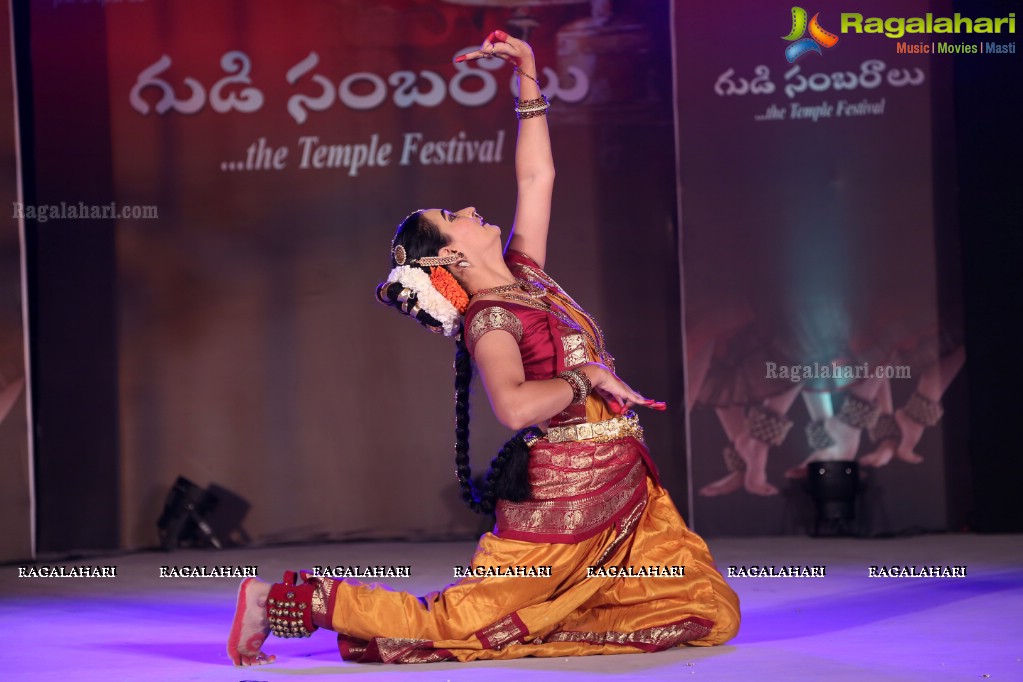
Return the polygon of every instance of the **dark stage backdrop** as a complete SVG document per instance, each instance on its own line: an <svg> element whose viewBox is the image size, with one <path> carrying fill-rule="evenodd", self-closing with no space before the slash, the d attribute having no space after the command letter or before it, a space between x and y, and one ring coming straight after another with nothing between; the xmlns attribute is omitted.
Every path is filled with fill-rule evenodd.
<svg viewBox="0 0 1023 682"><path fill-rule="evenodd" d="M794 477L806 459L859 459L864 475L860 528L872 533L946 528L963 509L946 504L947 473L965 462L965 448L946 449L945 443L961 432L966 412L954 378L964 362L958 257L949 224L951 130L950 55L898 54L897 41L882 35L840 34L840 11L875 16L951 15L946 4L919 1L850 3L806 8L831 35L816 33L789 3L682 3L675 14L685 319L694 523L710 534L767 534L803 530L807 526L805 483ZM869 439L866 432L847 433L830 423L833 446L810 445L804 428L837 412L851 391L861 391L905 425L900 410L914 391L949 385L944 420L924 432L914 452L923 460L911 463ZM749 437L750 413L763 406L793 421L788 435L765 453ZM731 442L746 456L747 473L728 474L724 452ZM850 365L849 379L830 380L817 368ZM892 379L863 381L855 372L891 372ZM815 49L798 56L798 38Z"/></svg>
<svg viewBox="0 0 1023 682"><path fill-rule="evenodd" d="M267 0L212 3L152 1L38 8L41 13L104 12L109 85L109 111L113 198L121 206L156 206L159 218L119 220L116 225L120 479L113 497L119 505L121 547L152 546L164 494L178 475L227 489L249 506L240 530L259 543L333 538L452 537L478 533L482 523L459 502L453 472L452 344L374 302L373 288L387 274L389 241L401 217L415 208L475 206L489 221L508 227L514 207L512 71L495 62L454 66L451 61L497 26L529 34L552 107L550 118L558 174L548 270L602 321L623 377L641 390L681 405L681 368L668 3L526 3L516 10L494 2L308 0L292 4ZM683 413L644 415L652 448L670 488L684 495ZM481 389L474 395L474 458L480 473L509 433L492 420ZM34 64L37 81L58 82L67 72L58 60Z"/></svg>
<svg viewBox="0 0 1023 682"><path fill-rule="evenodd" d="M30 557L32 552L31 487L23 315L22 256L20 233L22 223L19 219L14 89L10 39L11 33L9 5L5 3L0 10L0 200L7 215L0 225L0 493L0 562Z"/></svg>
<svg viewBox="0 0 1023 682"><path fill-rule="evenodd" d="M46 550L152 546L165 493L179 474L232 499L235 538L266 542L340 538L440 538L472 535L485 525L458 502L452 468L452 344L373 302L373 287L388 273L388 247L395 225L413 208L474 206L491 222L508 226L514 203L512 73L497 63L451 64L495 26L529 38L541 64L558 170L549 265L552 274L602 321L623 378L648 395L668 400L669 412L643 418L664 482L703 533L769 534L799 529L805 494L783 476L811 453L802 432L810 418L838 410L852 386L764 379L765 363L862 362L910 366L913 376L884 383L873 396L893 412L944 359L949 381L963 360L953 199L947 60L895 53L894 40L844 34L837 44L786 62L793 8L780 4L576 0L194 1L148 0L141 2L15 4L20 60L32 106L22 105L26 184L36 202L117 203L126 217L26 224L33 320L33 374L41 549ZM870 531L956 526L951 501L964 449L955 445L964 405L959 381L951 380L944 397L947 416L918 443L919 465L895 459L868 477ZM764 474L781 495L755 495L725 477L722 448L737 437L751 405L786 399L794 425L784 444L770 450ZM473 456L479 472L506 436L476 391ZM917 1L844 7L872 16L951 13L945 5ZM873 449L864 438L841 446L862 457ZM837 11L822 9L822 27L837 32Z"/></svg>

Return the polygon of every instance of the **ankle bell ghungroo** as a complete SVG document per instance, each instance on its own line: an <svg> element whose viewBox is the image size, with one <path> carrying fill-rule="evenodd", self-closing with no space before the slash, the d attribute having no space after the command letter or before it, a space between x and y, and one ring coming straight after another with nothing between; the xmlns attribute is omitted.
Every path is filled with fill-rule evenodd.
<svg viewBox="0 0 1023 682"><path fill-rule="evenodd" d="M725 446L722 452L727 471L730 473L745 471L746 467L745 462L732 443Z"/></svg>
<svg viewBox="0 0 1023 682"><path fill-rule="evenodd" d="M825 427L826 419L819 419L809 423L805 428L806 437L810 448L814 451L826 449L835 445L836 441L830 436Z"/></svg>
<svg viewBox="0 0 1023 682"><path fill-rule="evenodd" d="M836 417L841 421L850 426L858 429L871 428L876 422L880 413L880 409L877 405L850 393L846 397Z"/></svg>
<svg viewBox="0 0 1023 682"><path fill-rule="evenodd" d="M869 428L867 432L871 441L876 444L886 440L892 440L897 443L901 441L902 435L902 431L893 415L885 413L879 416L874 426Z"/></svg>
<svg viewBox="0 0 1023 682"><path fill-rule="evenodd" d="M288 571L284 575L283 582L271 586L266 608L272 634L286 638L309 637L317 628L312 622L312 601L316 585L310 584L296 585L297 573Z"/></svg>
<svg viewBox="0 0 1023 682"><path fill-rule="evenodd" d="M753 406L748 409L746 424L748 432L751 436L771 446L777 446L782 443L793 425L793 421L762 406Z"/></svg>
<svg viewBox="0 0 1023 682"><path fill-rule="evenodd" d="M903 408L905 415L917 423L928 427L936 425L943 415L943 409L940 403L929 399L922 395L918 392L914 392Z"/></svg>

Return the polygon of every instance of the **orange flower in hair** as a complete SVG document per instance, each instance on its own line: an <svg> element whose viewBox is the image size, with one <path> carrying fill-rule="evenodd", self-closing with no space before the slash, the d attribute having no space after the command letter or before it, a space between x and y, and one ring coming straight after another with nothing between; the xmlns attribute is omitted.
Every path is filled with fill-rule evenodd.
<svg viewBox="0 0 1023 682"><path fill-rule="evenodd" d="M460 314L464 314L467 309L469 302L469 296L452 274L442 267L432 267L430 274L430 280L436 290L455 307Z"/></svg>

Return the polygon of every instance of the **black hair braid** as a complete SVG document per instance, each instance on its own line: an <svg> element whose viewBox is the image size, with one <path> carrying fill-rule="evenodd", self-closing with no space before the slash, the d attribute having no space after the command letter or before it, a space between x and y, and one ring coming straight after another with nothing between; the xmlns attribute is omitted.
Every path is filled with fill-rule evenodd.
<svg viewBox="0 0 1023 682"><path fill-rule="evenodd" d="M456 472L459 482L463 501L476 513L487 515L493 514L498 498L518 502L529 498L531 490L528 475L529 450L527 439L540 437L543 433L535 427L524 428L505 444L493 460L481 487L477 487L473 482L469 456L469 389L473 375L471 359L463 338L459 336L456 341L455 372L455 396Z"/></svg>
<svg viewBox="0 0 1023 682"><path fill-rule="evenodd" d="M498 499L504 499L514 502L524 501L531 496L531 488L528 476L529 450L526 439L542 437L543 433L537 427L530 427L521 431L504 445L492 462L487 476L485 496L494 502Z"/></svg>
<svg viewBox="0 0 1023 682"><path fill-rule="evenodd" d="M473 372L471 359L463 337L461 335L456 339L455 370L455 434L456 438L455 451L456 474L459 482L463 501L476 513L490 513L482 508L480 492L472 482L469 452L469 424L470 420L469 403L469 393Z"/></svg>
<svg viewBox="0 0 1023 682"><path fill-rule="evenodd" d="M411 311L417 302L417 297L415 293L409 294L408 299L405 303L399 302L399 296L405 288L400 282L384 282L379 285L376 292L377 299L382 303L403 312L403 306L407 306ZM443 324L424 310L419 309L413 319L435 332L440 332Z"/></svg>

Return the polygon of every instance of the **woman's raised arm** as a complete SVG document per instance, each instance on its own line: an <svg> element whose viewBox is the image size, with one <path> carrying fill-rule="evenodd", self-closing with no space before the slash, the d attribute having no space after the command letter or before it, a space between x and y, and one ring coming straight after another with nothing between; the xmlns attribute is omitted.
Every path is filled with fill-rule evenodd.
<svg viewBox="0 0 1023 682"><path fill-rule="evenodd" d="M545 262L551 203L555 173L548 128L544 109L546 101L542 99L538 81L538 73L532 49L527 43L511 37L503 31L493 31L479 50L459 57L459 61L490 56L496 56L512 63L515 67L518 78L520 109L533 110L520 115L515 158L515 166L518 191L515 216L508 247L526 254L543 267Z"/></svg>

